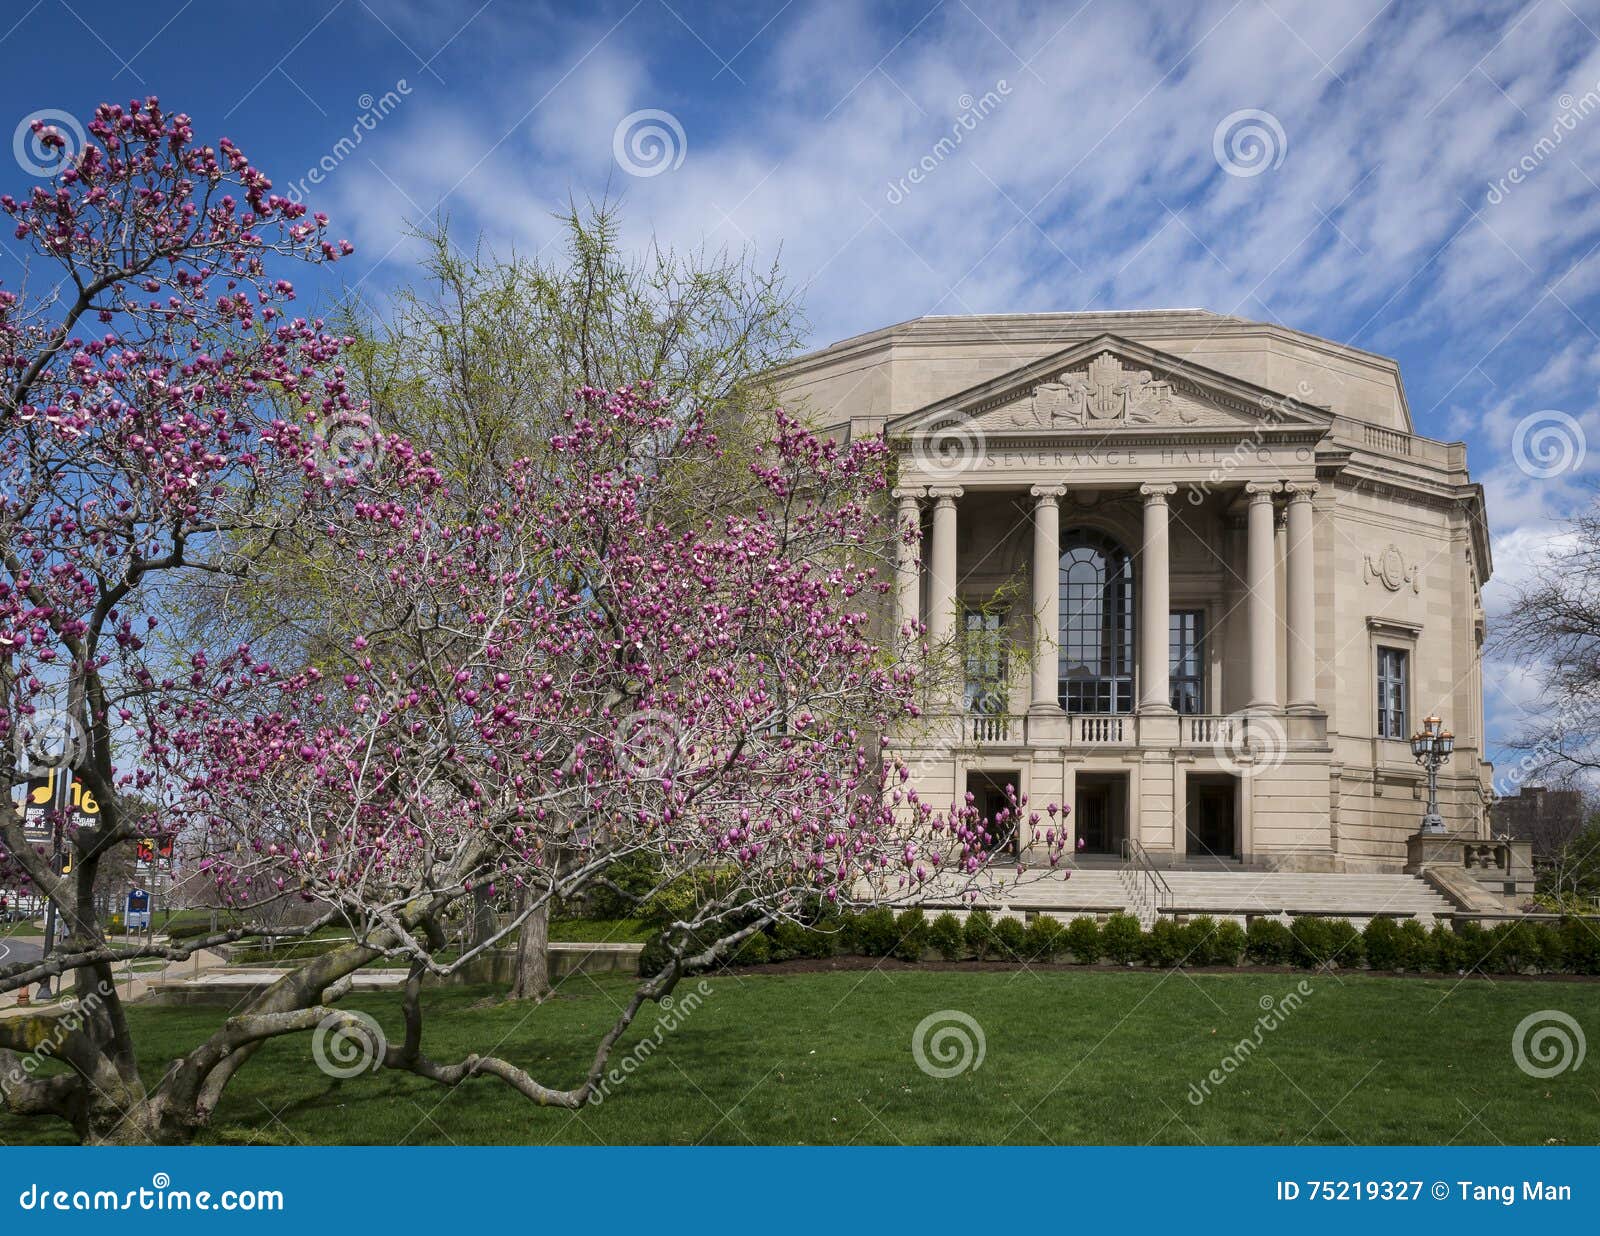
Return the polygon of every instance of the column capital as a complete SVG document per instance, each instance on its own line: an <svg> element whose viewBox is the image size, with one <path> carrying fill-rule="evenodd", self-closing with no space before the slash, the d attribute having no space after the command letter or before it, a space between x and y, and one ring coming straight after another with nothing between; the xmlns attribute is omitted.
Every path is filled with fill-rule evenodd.
<svg viewBox="0 0 1600 1236"><path fill-rule="evenodd" d="M1148 482L1140 485L1139 493L1145 497L1146 505L1159 504L1164 504L1166 500L1177 492L1177 484Z"/></svg>
<svg viewBox="0 0 1600 1236"><path fill-rule="evenodd" d="M928 486L927 491L928 496L936 500L936 505L943 507L953 505L955 500L964 495L964 489L960 486Z"/></svg>
<svg viewBox="0 0 1600 1236"><path fill-rule="evenodd" d="M1251 481L1245 484L1244 491L1250 498L1252 504L1265 502L1270 503L1273 496L1279 492L1282 487L1280 482Z"/></svg>
<svg viewBox="0 0 1600 1236"><path fill-rule="evenodd" d="M903 506L916 503L927 496L927 486L904 486L895 488L891 491L893 497Z"/></svg>
<svg viewBox="0 0 1600 1236"><path fill-rule="evenodd" d="M1284 482L1283 489L1291 502L1312 500L1319 490L1319 485L1313 482L1292 482Z"/></svg>
<svg viewBox="0 0 1600 1236"><path fill-rule="evenodd" d="M1035 485L1030 488L1029 492L1031 496L1040 501L1057 501L1066 495L1068 488L1064 485Z"/></svg>

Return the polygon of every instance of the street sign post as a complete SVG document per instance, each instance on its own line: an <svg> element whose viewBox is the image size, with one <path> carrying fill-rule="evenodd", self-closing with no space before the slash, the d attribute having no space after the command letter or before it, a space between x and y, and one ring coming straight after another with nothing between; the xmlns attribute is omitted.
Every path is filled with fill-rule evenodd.
<svg viewBox="0 0 1600 1236"><path fill-rule="evenodd" d="M60 875L70 868L70 859L66 859L63 830L68 819L77 827L78 837L87 842L84 833L98 826L100 807L93 794L70 768L51 768L41 777L31 777L26 786L22 807L24 837L51 846L51 869ZM56 906L51 899L46 906L45 935L41 957L48 958L53 950L56 925ZM38 994L42 999L51 996L50 979L41 980Z"/></svg>
<svg viewBox="0 0 1600 1236"><path fill-rule="evenodd" d="M135 931L147 929L150 921L150 893L143 889L133 889L128 893L124 926L129 935Z"/></svg>

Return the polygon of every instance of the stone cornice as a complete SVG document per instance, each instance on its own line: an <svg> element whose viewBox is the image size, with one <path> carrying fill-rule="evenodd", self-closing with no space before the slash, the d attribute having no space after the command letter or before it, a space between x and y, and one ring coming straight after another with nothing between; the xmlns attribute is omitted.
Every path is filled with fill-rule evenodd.
<svg viewBox="0 0 1600 1236"><path fill-rule="evenodd" d="M1145 427L1120 428L1115 430L1093 429L1066 429L1043 433L1036 430L983 430L984 441L1004 448L1027 449L1115 449L1232 443L1257 438L1269 444L1314 446L1324 440L1326 431L1316 427L1297 425L1263 426L1227 426L1161 427L1155 430Z"/></svg>

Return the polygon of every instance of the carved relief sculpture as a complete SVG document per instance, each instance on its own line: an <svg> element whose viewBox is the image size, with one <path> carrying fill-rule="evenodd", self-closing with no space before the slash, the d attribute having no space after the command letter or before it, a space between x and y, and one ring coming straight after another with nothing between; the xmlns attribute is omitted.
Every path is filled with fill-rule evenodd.
<svg viewBox="0 0 1600 1236"><path fill-rule="evenodd" d="M1391 543L1376 556L1369 553L1365 555L1363 577L1365 583L1377 579L1389 592L1396 592L1409 583L1414 593L1420 593L1420 568L1415 564L1407 565L1405 557L1397 545Z"/></svg>

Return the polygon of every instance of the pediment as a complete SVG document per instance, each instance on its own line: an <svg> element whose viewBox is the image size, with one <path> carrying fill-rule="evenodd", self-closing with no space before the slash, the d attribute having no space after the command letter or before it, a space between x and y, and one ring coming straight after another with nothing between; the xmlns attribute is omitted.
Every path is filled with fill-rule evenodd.
<svg viewBox="0 0 1600 1236"><path fill-rule="evenodd" d="M1024 435L1153 428L1172 430L1280 427L1326 427L1332 418L1325 410L1116 336L1102 335L891 421L890 436L911 433L958 419L983 432Z"/></svg>

